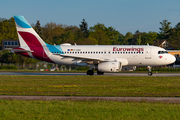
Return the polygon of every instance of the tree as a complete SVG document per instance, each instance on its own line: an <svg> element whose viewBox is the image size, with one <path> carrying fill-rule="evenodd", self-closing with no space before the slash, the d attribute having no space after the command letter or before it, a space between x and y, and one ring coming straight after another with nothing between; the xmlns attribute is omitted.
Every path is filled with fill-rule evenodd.
<svg viewBox="0 0 180 120"><path fill-rule="evenodd" d="M39 36L42 36L42 32L41 27L39 20L38 20L35 26L35 30Z"/></svg>
<svg viewBox="0 0 180 120"><path fill-rule="evenodd" d="M48 22L45 26L45 27L42 28L42 37L44 41L50 44L54 44L53 41L53 37L56 36L60 36L60 35L65 33L65 29L64 29L62 24L59 24L61 25L51 22L49 24Z"/></svg>
<svg viewBox="0 0 180 120"><path fill-rule="evenodd" d="M116 29L112 27L108 27L107 32L107 34L111 43L111 44L116 45L118 44L118 42L120 34L117 30L114 30Z"/></svg>
<svg viewBox="0 0 180 120"><path fill-rule="evenodd" d="M169 25L172 23L167 21L169 20L162 20L164 21L160 22L161 26L162 27L158 29L160 29L160 34L164 35L165 39L168 34L169 34L168 31L169 30L173 28Z"/></svg>
<svg viewBox="0 0 180 120"><path fill-rule="evenodd" d="M179 31L180 31L180 21L175 27L176 30Z"/></svg>
<svg viewBox="0 0 180 120"><path fill-rule="evenodd" d="M137 44L140 45L141 43L141 35L139 35L139 37L137 39Z"/></svg>
<svg viewBox="0 0 180 120"><path fill-rule="evenodd" d="M127 32L125 36L124 35L124 39L123 44L125 45L129 45L127 44L131 43L131 39L133 38L133 34L131 32Z"/></svg>
<svg viewBox="0 0 180 120"><path fill-rule="evenodd" d="M139 30L138 30L134 33L136 34L140 34Z"/></svg>
<svg viewBox="0 0 180 120"><path fill-rule="evenodd" d="M154 43L158 38L158 33L150 31L151 32L145 33L143 34L141 38L142 39L141 44L142 44L146 45L147 43L153 45Z"/></svg>
<svg viewBox="0 0 180 120"><path fill-rule="evenodd" d="M85 38L87 38L89 35L88 25L86 21L84 20L86 19L83 19L80 25L79 25L81 30L83 33Z"/></svg>
<svg viewBox="0 0 180 120"><path fill-rule="evenodd" d="M13 17L8 20L5 20L5 19L2 21L0 21L0 46L1 44L1 40L6 39L18 39L18 38L15 25L14 18Z"/></svg>

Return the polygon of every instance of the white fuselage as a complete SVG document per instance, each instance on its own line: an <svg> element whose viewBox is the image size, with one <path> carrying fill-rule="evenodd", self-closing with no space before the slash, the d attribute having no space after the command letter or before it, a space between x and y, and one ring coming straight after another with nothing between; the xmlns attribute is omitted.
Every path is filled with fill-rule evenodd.
<svg viewBox="0 0 180 120"><path fill-rule="evenodd" d="M166 51L165 49L158 47L154 46L136 45L59 45L61 46L56 46L58 49L58 47L62 49L62 51L51 51L52 54L47 56L51 57L49 58L52 60L56 63L58 64L71 65L75 65L78 60L80 60L81 59L77 59L68 57L62 57L59 55L57 54L62 54L70 56L79 56L84 57L84 60L87 57L103 59L107 59L109 61L119 61L123 63L122 65L124 66L128 65L129 66L157 66L170 64L174 62L175 61L175 57L173 55L166 53L158 52L161 51ZM63 50L63 54L62 52Z"/></svg>

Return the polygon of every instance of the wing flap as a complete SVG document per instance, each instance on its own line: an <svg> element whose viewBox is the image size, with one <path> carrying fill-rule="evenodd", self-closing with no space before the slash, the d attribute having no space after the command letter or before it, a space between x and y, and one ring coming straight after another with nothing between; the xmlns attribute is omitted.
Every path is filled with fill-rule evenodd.
<svg viewBox="0 0 180 120"><path fill-rule="evenodd" d="M59 55L65 58L68 58L66 57L70 58L79 59L83 61L97 61L101 62L110 61L110 59L98 58L85 56L82 56L70 55L61 54ZM63 59L63 58L62 57L62 59Z"/></svg>

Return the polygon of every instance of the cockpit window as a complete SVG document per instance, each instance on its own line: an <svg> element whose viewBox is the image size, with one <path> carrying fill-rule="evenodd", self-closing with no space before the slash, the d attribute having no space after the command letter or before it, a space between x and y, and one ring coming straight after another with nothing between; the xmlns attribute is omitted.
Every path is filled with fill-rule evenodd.
<svg viewBox="0 0 180 120"><path fill-rule="evenodd" d="M169 52L165 51L158 51L158 54L167 54Z"/></svg>

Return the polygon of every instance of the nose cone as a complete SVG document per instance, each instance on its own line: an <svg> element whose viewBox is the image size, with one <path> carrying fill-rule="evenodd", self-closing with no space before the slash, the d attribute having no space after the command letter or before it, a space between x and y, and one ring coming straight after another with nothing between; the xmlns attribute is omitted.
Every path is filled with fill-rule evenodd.
<svg viewBox="0 0 180 120"><path fill-rule="evenodd" d="M174 63L176 60L176 58L172 55L171 54L170 63Z"/></svg>

